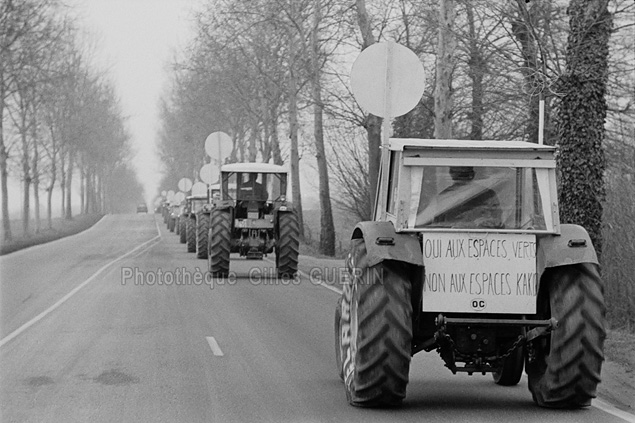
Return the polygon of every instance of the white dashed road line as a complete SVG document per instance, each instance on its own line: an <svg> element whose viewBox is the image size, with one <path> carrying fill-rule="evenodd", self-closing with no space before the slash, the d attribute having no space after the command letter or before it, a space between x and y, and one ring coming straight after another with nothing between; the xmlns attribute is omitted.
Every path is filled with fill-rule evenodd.
<svg viewBox="0 0 635 423"><path fill-rule="evenodd" d="M214 356L224 356L224 355L217 342L214 337L206 337L208 343L211 349Z"/></svg>

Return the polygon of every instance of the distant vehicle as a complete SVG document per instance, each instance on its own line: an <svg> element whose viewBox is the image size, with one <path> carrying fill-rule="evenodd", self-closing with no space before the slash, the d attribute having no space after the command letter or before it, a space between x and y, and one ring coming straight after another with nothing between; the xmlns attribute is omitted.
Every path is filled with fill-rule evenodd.
<svg viewBox="0 0 635 423"><path fill-rule="evenodd" d="M146 205L142 203L137 206L137 213L148 213L148 209Z"/></svg>

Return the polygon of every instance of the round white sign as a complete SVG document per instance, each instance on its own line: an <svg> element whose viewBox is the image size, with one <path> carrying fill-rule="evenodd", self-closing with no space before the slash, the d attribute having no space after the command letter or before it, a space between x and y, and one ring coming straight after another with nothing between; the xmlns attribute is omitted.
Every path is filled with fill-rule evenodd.
<svg viewBox="0 0 635 423"><path fill-rule="evenodd" d="M200 170L199 175L202 181L207 184L211 184L217 182L220 172L220 166L214 163L209 163L202 166Z"/></svg>
<svg viewBox="0 0 635 423"><path fill-rule="evenodd" d="M189 192L192 187L192 181L188 178L181 178L183 179L179 180L178 185L179 190L183 191L184 192Z"/></svg>
<svg viewBox="0 0 635 423"><path fill-rule="evenodd" d="M425 73L422 63L415 53L406 47L393 42L386 42L373 44L360 53L353 65L351 73L351 87L355 98L362 108L379 117L390 118L406 114L416 106L424 92L425 84Z"/></svg>
<svg viewBox="0 0 635 423"><path fill-rule="evenodd" d="M205 152L211 157L212 161L218 164L222 164L227 157L229 157L233 148L232 138L227 134L219 131L211 133L207 138L205 142Z"/></svg>
<svg viewBox="0 0 635 423"><path fill-rule="evenodd" d="M175 192L173 190L169 190L166 195L168 201L171 202L175 199L174 198Z"/></svg>
<svg viewBox="0 0 635 423"><path fill-rule="evenodd" d="M205 183L201 182L197 182L195 183L194 183L191 190L191 194L194 196L199 196L208 194L207 193L207 187Z"/></svg>

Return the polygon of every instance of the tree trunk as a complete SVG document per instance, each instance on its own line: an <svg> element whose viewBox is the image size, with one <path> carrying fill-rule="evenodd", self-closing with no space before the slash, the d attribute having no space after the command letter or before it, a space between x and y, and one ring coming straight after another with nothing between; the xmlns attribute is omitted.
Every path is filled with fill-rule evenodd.
<svg viewBox="0 0 635 423"><path fill-rule="evenodd" d="M435 103L435 126L434 137L437 139L452 139L452 113L453 105L452 88L451 86L454 61L453 57L456 46L456 40L453 32L455 16L455 7L454 0L440 0L437 55L436 74L436 83L434 95Z"/></svg>
<svg viewBox="0 0 635 423"><path fill-rule="evenodd" d="M32 122L32 127L33 151L32 165L33 185L34 207L35 227L35 233L39 233L41 229L40 204L39 189L39 171L38 167L39 157L39 153L37 135L37 131L36 122Z"/></svg>
<svg viewBox="0 0 635 423"><path fill-rule="evenodd" d="M298 125L298 116L297 97L298 93L297 86L297 76L294 68L295 64L295 37L290 35L289 46L291 61L289 76L288 89L289 136L291 145L290 148L290 160L291 182L292 201L297 215L300 232L300 237L304 240L304 231L303 214L301 190L299 166ZM290 6L293 7L293 1Z"/></svg>
<svg viewBox="0 0 635 423"><path fill-rule="evenodd" d="M47 189L47 221L48 229L52 229L53 228L52 221L52 198L53 190L55 182L54 176L51 184Z"/></svg>
<svg viewBox="0 0 635 423"><path fill-rule="evenodd" d="M472 81L472 98L471 111L469 115L471 123L470 139L475 140L481 140L483 137L483 81L485 70L485 62L478 43L476 32L473 9L473 5L469 1L465 3L467 11L468 27L470 39L469 40L469 59L468 64L469 68L468 73Z"/></svg>
<svg viewBox="0 0 635 423"><path fill-rule="evenodd" d="M66 220L72 220L73 216L72 211L72 179L74 167L74 153L71 151L68 156L68 160L66 172L65 183L66 181L65 190L66 197L65 204L65 211L64 216Z"/></svg>
<svg viewBox="0 0 635 423"><path fill-rule="evenodd" d="M608 63L608 47L612 26L612 17L607 8L608 0L571 0L567 13L570 17L570 28L566 56L566 70L560 81L559 92L563 93L558 111L557 128L560 150L558 157L558 167L560 179L559 199L561 220L565 223L574 223L586 227L599 257L602 250L602 221L603 203L606 195L604 176L606 164L603 147L607 106L606 102Z"/></svg>
<svg viewBox="0 0 635 423"><path fill-rule="evenodd" d="M519 17L512 21L511 29L515 37L519 42L523 59L523 65L521 69L525 80L525 89L528 93L527 110L527 118L525 128L525 139L530 142L538 143L539 137L539 103L542 90L541 81L539 77L537 47L535 38L531 28L532 23L535 19L535 8L543 6L531 5L527 6L524 0L517 0L517 6Z"/></svg>
<svg viewBox="0 0 635 423"><path fill-rule="evenodd" d="M261 104L262 121L263 129L263 138L261 144L261 149L260 149L262 157L264 163L269 163L272 154L271 147L270 138L271 134L270 132L270 128L273 124L270 119L268 108L268 102L264 93L263 94L260 102Z"/></svg>
<svg viewBox="0 0 635 423"><path fill-rule="evenodd" d="M260 129L257 120L253 119L252 122L252 128L249 139L249 143L247 149L248 158L248 162L256 162L257 154L258 151L257 146L257 139L259 136Z"/></svg>
<svg viewBox="0 0 635 423"><path fill-rule="evenodd" d="M64 217L66 212L65 204L66 196L66 158L67 152L62 151L60 155L60 179L61 201L61 212L60 216Z"/></svg>
<svg viewBox="0 0 635 423"><path fill-rule="evenodd" d="M0 185L2 205L2 217L3 235L4 241L12 241L12 236L9 213L8 180L8 153L4 141L4 128L3 124L4 120L5 102L4 77L2 68L0 70Z"/></svg>
<svg viewBox="0 0 635 423"><path fill-rule="evenodd" d="M272 119L273 123L271 130L271 148L273 160L273 164L282 165L284 162L282 158L279 141L278 131L277 128L278 124L277 120L277 109L274 108L271 112Z"/></svg>
<svg viewBox="0 0 635 423"><path fill-rule="evenodd" d="M51 152L50 158L51 162L50 173L50 182L47 188L47 219L48 229L53 229L52 220L52 196L56 181L57 171L57 152L56 139L54 134L51 129Z"/></svg>
<svg viewBox="0 0 635 423"><path fill-rule="evenodd" d="M86 201L85 202L86 195L85 197L86 191L85 187L86 185L86 179L85 168L82 163L83 162L80 158L78 165L80 176L80 214L85 214L85 207Z"/></svg>
<svg viewBox="0 0 635 423"><path fill-rule="evenodd" d="M319 177L319 194L321 210L321 220L320 253L331 256L335 255L335 232L331 205L327 163L326 158L323 131L323 105L321 95L321 83L320 79L321 73L319 63L319 56L318 29L321 18L321 13L319 0L315 0L314 23L311 38L312 50L311 48L312 73L311 77L312 87L313 113L314 121L314 134L316 146L316 155Z"/></svg>
<svg viewBox="0 0 635 423"><path fill-rule="evenodd" d="M364 127L367 133L368 145L368 160L369 188L371 204L374 204L377 191L381 154L380 150L381 140L381 132L382 118L368 113L364 120ZM376 43L376 39L372 32L366 7L365 0L356 0L356 4L358 24L362 37L362 51L371 45Z"/></svg>
<svg viewBox="0 0 635 423"><path fill-rule="evenodd" d="M23 232L25 236L29 234L30 206L30 191L32 179L31 178L31 173L29 161L30 159L27 130L26 119L26 113L23 109L21 112L21 125L20 132L22 144L22 162L23 184L23 217L22 215L23 223Z"/></svg>

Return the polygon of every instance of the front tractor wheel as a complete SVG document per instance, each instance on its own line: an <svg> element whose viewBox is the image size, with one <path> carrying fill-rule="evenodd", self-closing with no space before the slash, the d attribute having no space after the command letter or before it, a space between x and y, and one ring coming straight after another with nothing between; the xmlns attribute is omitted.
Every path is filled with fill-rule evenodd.
<svg viewBox="0 0 635 423"><path fill-rule="evenodd" d="M211 216L211 225L209 231L209 237L208 248L209 252L208 259L208 269L212 276L223 277L229 275L231 240L231 218L230 213L226 210L213 210Z"/></svg>
<svg viewBox="0 0 635 423"><path fill-rule="evenodd" d="M366 247L363 239L353 239L351 251L346 261L347 272L350 279L344 286L340 314L340 324L335 323L339 338L336 342L340 349L336 354L336 361L341 363L347 398L351 405L372 407L398 405L405 397L411 358L412 322L411 285L400 263L385 261L369 268Z"/></svg>
<svg viewBox="0 0 635 423"><path fill-rule="evenodd" d="M196 252L196 239L197 235L196 230L196 217L191 217L187 219L186 230L186 238L187 252L189 253Z"/></svg>
<svg viewBox="0 0 635 423"><path fill-rule="evenodd" d="M276 262L278 277L284 277L293 278L296 274L298 270L299 238L299 225L295 213L281 213L279 216L279 236L276 245Z"/></svg>
<svg viewBox="0 0 635 423"><path fill-rule="evenodd" d="M186 220L189 220L189 218L180 218L179 221L179 234L180 238L179 239L180 243L185 244L187 239L186 238Z"/></svg>
<svg viewBox="0 0 635 423"><path fill-rule="evenodd" d="M208 251L208 239L209 219L209 215L204 213L197 214L196 235L196 255L198 259L207 259Z"/></svg>
<svg viewBox="0 0 635 423"><path fill-rule="evenodd" d="M603 348L605 336L605 308L602 282L596 265L587 263L550 268L542 278L537 307L539 319L555 318L559 323L549 337L539 338L528 345L528 356L526 367L529 388L536 403L540 406L554 408L577 408L589 406L596 395L596 388L600 380L601 365L604 359Z"/></svg>

